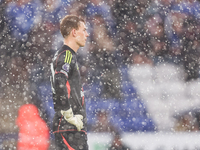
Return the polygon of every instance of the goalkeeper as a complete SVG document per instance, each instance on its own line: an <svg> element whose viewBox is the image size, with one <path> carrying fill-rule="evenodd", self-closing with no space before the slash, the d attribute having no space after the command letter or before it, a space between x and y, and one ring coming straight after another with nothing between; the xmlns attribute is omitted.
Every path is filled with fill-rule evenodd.
<svg viewBox="0 0 200 150"><path fill-rule="evenodd" d="M52 74L51 78L53 97L54 104L55 114L53 121L53 129L55 137L55 142L56 150L88 150L87 138L86 127L87 120L86 119L86 112L84 98L83 90L80 77L79 68L77 63L76 52L78 51L79 47L83 47L85 45L87 37L89 36L86 30L85 21L79 17L71 15L66 15L62 20L60 24L60 31L64 38L64 44L61 49L56 52L54 56L53 61L51 65L51 70Z"/></svg>

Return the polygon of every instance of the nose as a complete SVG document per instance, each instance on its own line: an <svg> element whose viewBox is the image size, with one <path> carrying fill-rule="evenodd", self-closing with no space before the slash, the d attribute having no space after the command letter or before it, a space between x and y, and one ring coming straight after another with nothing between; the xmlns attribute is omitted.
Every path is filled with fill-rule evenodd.
<svg viewBox="0 0 200 150"><path fill-rule="evenodd" d="M86 37L90 36L89 35L87 31L86 33Z"/></svg>

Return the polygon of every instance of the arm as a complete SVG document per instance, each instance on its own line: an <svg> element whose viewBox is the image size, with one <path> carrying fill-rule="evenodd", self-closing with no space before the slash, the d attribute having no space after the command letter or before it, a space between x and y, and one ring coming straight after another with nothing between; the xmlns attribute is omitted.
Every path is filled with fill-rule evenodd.
<svg viewBox="0 0 200 150"><path fill-rule="evenodd" d="M71 53L67 52L65 53L67 54L63 53L64 54L59 56L59 59L57 59L57 62L53 80L54 80L54 90L56 97L56 105L60 106L59 107L58 111L63 115L66 121L75 126L79 132L83 127L83 121L82 123L83 116L81 115L75 115L74 116L73 111L70 105L70 101L69 101L71 89L70 90L70 85L68 81L68 77L70 73L72 65L70 59L71 61L72 57Z"/></svg>
<svg viewBox="0 0 200 150"><path fill-rule="evenodd" d="M60 109L58 110L68 110L70 107L69 99L70 97L70 91L69 87L70 88L69 86L68 89L67 90L67 86L66 86L68 82L67 76L64 74L60 72L56 72L54 76L54 82L55 88L54 88L56 96L56 104L60 106L56 107Z"/></svg>
<svg viewBox="0 0 200 150"><path fill-rule="evenodd" d="M52 62L51 67L52 76L51 80L52 86L52 90L54 94L54 106L56 109L56 111L66 110L70 108L70 104L69 100L70 96L70 86L68 80L68 75L70 72L70 63L65 62L66 52L64 51L60 53L56 53L54 57L54 66Z"/></svg>

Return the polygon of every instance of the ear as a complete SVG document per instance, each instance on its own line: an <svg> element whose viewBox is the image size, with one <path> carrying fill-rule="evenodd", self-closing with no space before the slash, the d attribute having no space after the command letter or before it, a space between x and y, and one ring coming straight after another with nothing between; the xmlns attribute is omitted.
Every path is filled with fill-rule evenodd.
<svg viewBox="0 0 200 150"><path fill-rule="evenodd" d="M77 34L75 29L72 29L71 33L73 34L71 35L75 37L76 35Z"/></svg>

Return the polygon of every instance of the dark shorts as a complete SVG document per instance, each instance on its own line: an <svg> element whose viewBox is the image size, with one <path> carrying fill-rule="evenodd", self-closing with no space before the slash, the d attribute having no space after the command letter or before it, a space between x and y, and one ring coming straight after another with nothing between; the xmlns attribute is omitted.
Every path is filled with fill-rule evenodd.
<svg viewBox="0 0 200 150"><path fill-rule="evenodd" d="M87 137L87 136L84 132L72 131L68 131L66 132L54 133L55 137L55 146L56 150L88 150Z"/></svg>

